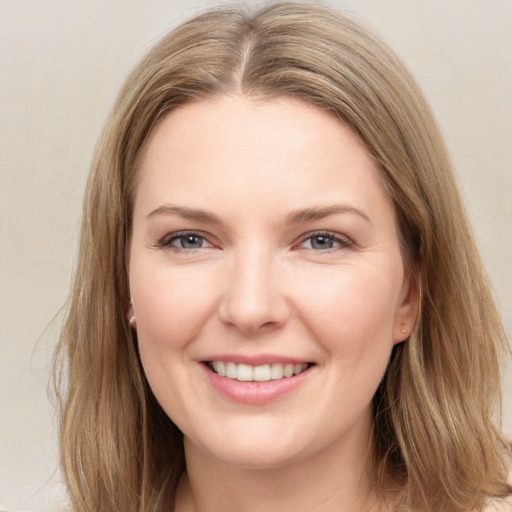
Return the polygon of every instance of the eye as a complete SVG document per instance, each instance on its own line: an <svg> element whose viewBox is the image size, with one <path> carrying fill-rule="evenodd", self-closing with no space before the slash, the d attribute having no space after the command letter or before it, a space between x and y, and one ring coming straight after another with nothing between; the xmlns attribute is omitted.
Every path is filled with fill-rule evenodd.
<svg viewBox="0 0 512 512"><path fill-rule="evenodd" d="M163 239L160 245L164 247L168 247L177 250L192 250L212 247L212 244L208 242L206 238L200 234L195 232L182 232L178 233L175 233Z"/></svg>
<svg viewBox="0 0 512 512"><path fill-rule="evenodd" d="M334 249L350 247L352 245L351 241L346 238L336 234L327 232L321 232L319 233L314 233L303 239L300 245L301 248L310 249L317 251L326 251Z"/></svg>

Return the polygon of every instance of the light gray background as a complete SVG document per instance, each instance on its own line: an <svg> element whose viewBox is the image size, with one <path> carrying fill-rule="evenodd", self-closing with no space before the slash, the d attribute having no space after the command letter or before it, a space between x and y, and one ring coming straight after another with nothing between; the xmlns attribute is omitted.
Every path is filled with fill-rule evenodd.
<svg viewBox="0 0 512 512"><path fill-rule="evenodd" d="M57 336L59 321L45 329L66 298L74 261L79 217L85 179L96 139L123 78L144 52L172 26L200 9L218 4L214 1L160 0L0 0L0 415L0 507L58 512L62 504L59 476L56 472L56 445L51 406L47 398L48 361ZM412 69L436 112L461 176L462 184L482 252L493 281L509 337L512 332L512 167L512 0L429 0L349 0L329 3L356 13L378 30ZM511 371L506 378L505 430L512 436Z"/></svg>

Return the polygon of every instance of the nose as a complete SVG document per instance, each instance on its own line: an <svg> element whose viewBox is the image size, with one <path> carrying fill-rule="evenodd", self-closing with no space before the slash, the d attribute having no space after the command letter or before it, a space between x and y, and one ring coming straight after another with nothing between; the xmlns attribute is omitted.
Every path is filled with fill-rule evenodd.
<svg viewBox="0 0 512 512"><path fill-rule="evenodd" d="M219 315L223 323L235 327L246 335L251 335L283 326L289 318L290 313L289 306L283 291L283 276L279 271L279 267L275 256L261 248L247 248L233 258L219 309Z"/></svg>

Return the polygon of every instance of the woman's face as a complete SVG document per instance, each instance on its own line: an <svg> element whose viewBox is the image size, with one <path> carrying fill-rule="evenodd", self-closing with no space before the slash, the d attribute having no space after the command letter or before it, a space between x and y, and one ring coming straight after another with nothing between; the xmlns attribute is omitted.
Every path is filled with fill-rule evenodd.
<svg viewBox="0 0 512 512"><path fill-rule="evenodd" d="M417 292L403 265L393 205L380 180L378 168L353 133L331 115L297 100L253 101L237 96L202 100L169 113L155 128L143 158L135 201L129 271L130 288L142 363L151 387L161 406L184 434L187 447L215 460L248 467L278 467L332 450L361 452L367 448L371 428L372 398L384 374L394 344L406 338L416 315Z"/></svg>

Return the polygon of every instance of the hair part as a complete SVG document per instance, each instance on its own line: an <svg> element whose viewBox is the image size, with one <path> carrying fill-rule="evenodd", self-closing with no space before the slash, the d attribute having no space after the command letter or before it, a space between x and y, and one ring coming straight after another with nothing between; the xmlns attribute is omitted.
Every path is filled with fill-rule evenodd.
<svg viewBox="0 0 512 512"><path fill-rule="evenodd" d="M223 8L205 13L178 27L151 50L125 82L99 141L86 190L78 260L67 317L56 356L56 381L60 399L61 462L74 511L158 511L171 506L175 487L185 468L181 434L154 399L140 364L135 333L130 330L126 316L129 300L127 266L133 207L141 156L152 129L167 113L188 103L217 95L239 94L255 99L294 97L331 113L356 133L381 168L381 177L395 205L405 260L414 268L420 288L421 303L418 321L408 340L395 347L386 375L375 397L374 446L370 469L374 487L383 494L402 491L404 507L412 511L481 511L489 499L504 497L512 491L506 483L505 457L510 447L499 430L500 360L508 351L505 335L471 231L443 140L430 110L413 78L386 45L353 19L320 6L280 2L251 14L242 9Z"/></svg>

